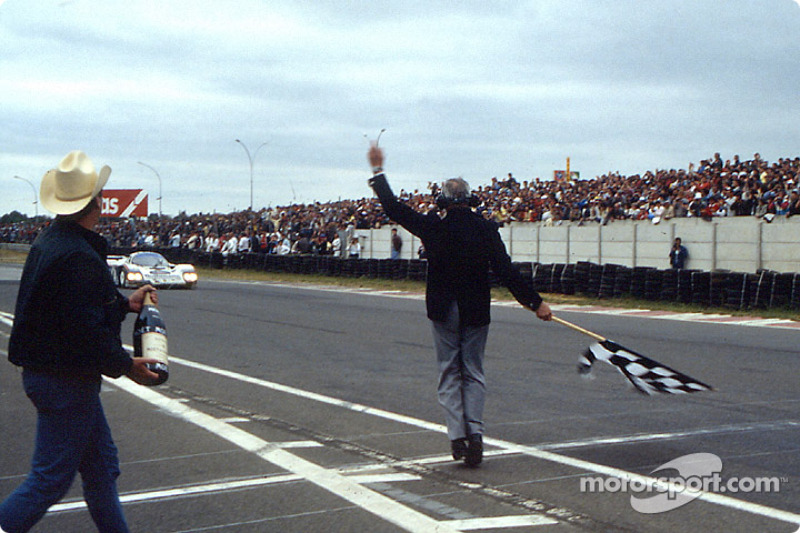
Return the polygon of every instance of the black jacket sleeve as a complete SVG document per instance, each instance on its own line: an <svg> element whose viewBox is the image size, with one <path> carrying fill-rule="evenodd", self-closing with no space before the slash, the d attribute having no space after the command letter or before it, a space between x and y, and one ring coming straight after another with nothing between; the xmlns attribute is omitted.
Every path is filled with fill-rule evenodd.
<svg viewBox="0 0 800 533"><path fill-rule="evenodd" d="M537 310L543 300L536 290L535 291L531 283L526 282L520 273L518 268L513 264L495 224L491 223L495 227L490 231L492 251L491 258L492 268L499 278L502 284L507 287L515 298L520 304L533 310Z"/></svg>
<svg viewBox="0 0 800 533"><path fill-rule="evenodd" d="M428 216L422 214L415 211L407 205L398 201L390 187L384 174L381 173L370 179L369 183L378 197L384 210L391 220L399 224L413 234L419 237L424 241L432 229L430 223Z"/></svg>

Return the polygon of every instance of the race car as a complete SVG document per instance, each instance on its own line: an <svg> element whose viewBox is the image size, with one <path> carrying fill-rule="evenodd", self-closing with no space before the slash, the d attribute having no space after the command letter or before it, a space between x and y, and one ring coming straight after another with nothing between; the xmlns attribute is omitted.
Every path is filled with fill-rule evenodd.
<svg viewBox="0 0 800 533"><path fill-rule="evenodd" d="M111 274L117 286L125 288L137 288L147 283L160 288L184 288L193 289L197 286L198 276L193 265L189 264L170 264L161 254L154 252L135 252L128 256L116 255L109 255L107 260Z"/></svg>

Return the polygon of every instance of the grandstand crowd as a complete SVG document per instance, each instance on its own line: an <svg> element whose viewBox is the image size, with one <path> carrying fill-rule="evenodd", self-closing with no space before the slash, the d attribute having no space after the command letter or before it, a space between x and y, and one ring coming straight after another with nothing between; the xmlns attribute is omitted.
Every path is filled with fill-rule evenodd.
<svg viewBox="0 0 800 533"><path fill-rule="evenodd" d="M724 162L717 152L713 157L679 170L656 170L629 176L611 173L585 180L518 180L510 173L503 179L493 178L473 191L482 202L476 211L500 224L512 222L532 222L555 225L568 221L579 224L607 224L617 220L665 220L676 217L699 217L707 220L727 216L754 216L769 222L776 216L800 215L800 157L779 159L771 163L754 154L753 159L742 161L738 155ZM355 229L377 228L390 223L375 197L322 203L296 204L223 214L181 214L175 217L150 216L146 219L103 219L98 229L114 247L183 247L228 253L255 251L269 253L347 253ZM38 219L0 225L0 242L30 243L49 220ZM425 212L436 209L437 183L429 183L425 191L400 191L398 197L416 210Z"/></svg>

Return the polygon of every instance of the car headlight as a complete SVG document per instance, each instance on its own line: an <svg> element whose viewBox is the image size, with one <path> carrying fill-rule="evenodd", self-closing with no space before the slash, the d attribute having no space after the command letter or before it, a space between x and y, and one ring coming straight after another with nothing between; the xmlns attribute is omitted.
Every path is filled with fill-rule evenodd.
<svg viewBox="0 0 800 533"><path fill-rule="evenodd" d="M138 281L142 281L143 279L143 275L141 272L137 272L129 271L126 276L127 280L133 282Z"/></svg>
<svg viewBox="0 0 800 533"><path fill-rule="evenodd" d="M184 281L188 283L194 283L198 281L198 276L196 272L184 272L182 276L183 276Z"/></svg>

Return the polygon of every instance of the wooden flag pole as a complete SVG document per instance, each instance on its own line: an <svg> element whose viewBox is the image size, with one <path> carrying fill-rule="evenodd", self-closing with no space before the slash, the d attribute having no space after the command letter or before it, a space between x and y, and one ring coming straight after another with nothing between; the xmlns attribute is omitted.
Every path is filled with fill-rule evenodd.
<svg viewBox="0 0 800 533"><path fill-rule="evenodd" d="M552 316L552 321L553 321L570 328L576 331L593 338L598 341L602 342L608 339L596 333L592 332L556 316Z"/></svg>

